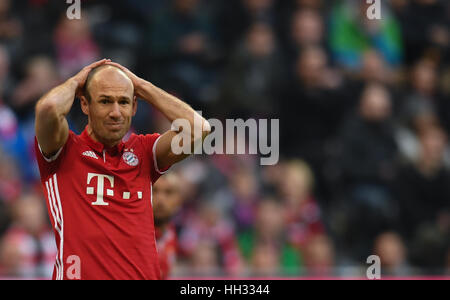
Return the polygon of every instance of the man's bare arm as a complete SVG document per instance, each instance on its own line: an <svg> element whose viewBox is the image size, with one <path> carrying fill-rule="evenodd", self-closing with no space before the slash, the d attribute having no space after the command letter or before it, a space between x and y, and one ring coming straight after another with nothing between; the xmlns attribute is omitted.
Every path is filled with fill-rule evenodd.
<svg viewBox="0 0 450 300"><path fill-rule="evenodd" d="M35 127L37 139L43 153L46 157L50 157L56 153L66 142L69 134L68 124L65 117L69 112L75 98L75 92L79 84L72 79L69 79L68 81L52 90L40 99L36 106L36 116Z"/></svg>
<svg viewBox="0 0 450 300"><path fill-rule="evenodd" d="M133 82L136 96L144 100L153 106L163 114L171 122L180 119L187 120L190 125L190 136L185 140L190 140L191 144L191 150L199 141L195 139L204 140L211 130L210 124L199 114L195 111L187 104L174 96L157 87L151 83L138 77L126 68L116 63L107 63L122 69ZM186 158L189 154L174 154L171 148L172 139L180 132L169 130L161 136L156 148L156 157L159 168L163 169ZM194 132L201 132L201 135L197 137Z"/></svg>
<svg viewBox="0 0 450 300"><path fill-rule="evenodd" d="M50 157L63 147L67 140L69 133L69 129L66 116L69 113L75 99L76 93L82 90L88 75L92 69L109 61L105 59L94 63L86 67L76 75L50 91L39 100L36 106L35 123L36 137L43 153L46 157Z"/></svg>
<svg viewBox="0 0 450 300"><path fill-rule="evenodd" d="M189 105L159 88L148 82L144 82L140 89L141 96L140 96L166 116L171 123L176 120L180 119L187 120L190 125L190 131L186 132L177 132L172 129L162 135L156 147L156 156L159 167L163 169L188 157L190 154L177 154L173 153L171 145L173 138L179 134L186 134L190 135L182 139L190 141L190 147L191 153L194 149L194 145L204 140L211 130L210 125L201 115L192 109ZM194 134L201 131L201 135L197 136Z"/></svg>

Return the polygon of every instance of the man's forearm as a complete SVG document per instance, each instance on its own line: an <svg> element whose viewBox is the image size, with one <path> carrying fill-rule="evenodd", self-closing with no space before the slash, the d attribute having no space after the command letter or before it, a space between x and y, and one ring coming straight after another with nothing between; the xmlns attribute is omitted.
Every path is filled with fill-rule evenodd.
<svg viewBox="0 0 450 300"><path fill-rule="evenodd" d="M38 101L37 106L37 112L41 111L47 114L50 114L54 117L65 117L69 113L72 106L75 98L75 94L79 83L72 78L62 84L56 87L46 94Z"/></svg>
<svg viewBox="0 0 450 300"><path fill-rule="evenodd" d="M172 122L178 119L186 119L191 125L192 131L200 129L204 134L208 133L210 129L207 121L187 104L174 96L157 87L151 83L146 81L142 81L137 95L144 100L152 105L162 113ZM194 126L201 126L201 128L194 128Z"/></svg>

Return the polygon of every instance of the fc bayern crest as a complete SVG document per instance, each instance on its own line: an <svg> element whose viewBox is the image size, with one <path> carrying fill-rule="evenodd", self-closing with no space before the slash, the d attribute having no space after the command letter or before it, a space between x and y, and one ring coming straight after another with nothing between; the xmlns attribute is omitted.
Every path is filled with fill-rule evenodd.
<svg viewBox="0 0 450 300"><path fill-rule="evenodd" d="M131 152L125 152L123 155L123 160L129 165L134 167L138 165L139 164L139 160L137 156L133 153Z"/></svg>

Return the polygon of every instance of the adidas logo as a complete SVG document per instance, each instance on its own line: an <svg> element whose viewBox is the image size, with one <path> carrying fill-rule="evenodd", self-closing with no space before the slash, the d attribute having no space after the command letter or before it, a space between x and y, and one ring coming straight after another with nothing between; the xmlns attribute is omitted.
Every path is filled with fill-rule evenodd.
<svg viewBox="0 0 450 300"><path fill-rule="evenodd" d="M91 151L85 151L82 155L96 159L99 159L95 153Z"/></svg>

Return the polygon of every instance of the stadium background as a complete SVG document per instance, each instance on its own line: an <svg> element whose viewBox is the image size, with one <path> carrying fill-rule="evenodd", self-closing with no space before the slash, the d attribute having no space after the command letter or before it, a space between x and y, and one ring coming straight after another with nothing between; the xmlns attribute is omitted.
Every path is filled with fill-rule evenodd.
<svg viewBox="0 0 450 300"><path fill-rule="evenodd" d="M399 0L383 1L380 21L368 21L365 1L274 0L174 0L82 1L81 20L67 20L65 1L37 0L0 0L0 278L48 278L51 273L55 251L33 151L34 125L34 105L43 94L94 60L106 57L123 64L140 76L176 95L210 118L279 118L281 162L273 166L260 166L258 157L251 155L194 156L174 169L181 175L184 204L174 220L178 233L179 251L172 278L200 277L217 278L329 276L344 277L365 276L368 255L380 255L382 275L395 276L448 276L450 271L450 157L448 138L450 127L450 1L428 0ZM141 133L166 131L169 125L159 113L141 102L132 129ZM69 118L70 128L79 134L87 122L76 101Z"/></svg>

